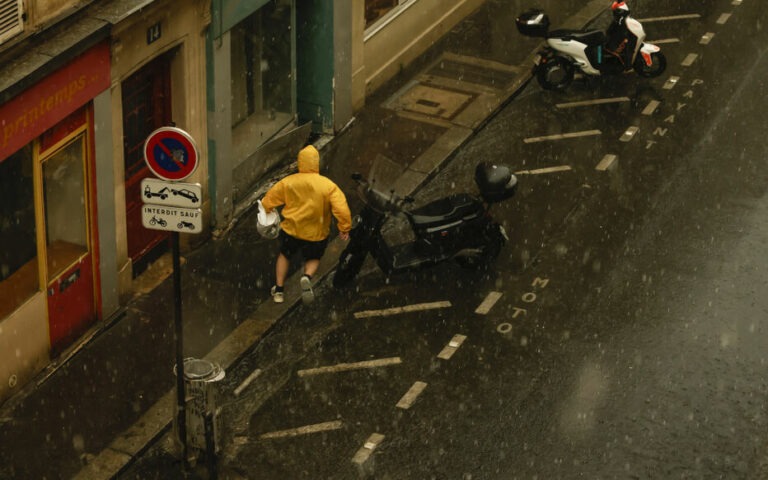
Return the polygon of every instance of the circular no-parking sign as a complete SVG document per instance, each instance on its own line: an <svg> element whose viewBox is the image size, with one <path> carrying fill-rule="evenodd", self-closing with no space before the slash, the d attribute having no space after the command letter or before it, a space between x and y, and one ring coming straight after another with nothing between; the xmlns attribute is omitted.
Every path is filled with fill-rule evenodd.
<svg viewBox="0 0 768 480"><path fill-rule="evenodd" d="M161 127L151 133L147 138L144 145L144 155L145 161L150 170L159 178L170 181L181 181L188 177L196 170L198 162L198 152L194 140L187 132L175 127Z"/></svg>

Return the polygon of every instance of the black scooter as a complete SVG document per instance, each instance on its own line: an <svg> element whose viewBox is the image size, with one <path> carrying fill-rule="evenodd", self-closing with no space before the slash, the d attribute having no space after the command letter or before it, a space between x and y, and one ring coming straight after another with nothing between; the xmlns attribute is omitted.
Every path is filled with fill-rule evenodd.
<svg viewBox="0 0 768 480"><path fill-rule="evenodd" d="M475 169L475 181L480 191L480 197L464 193L447 196L415 209L406 209L405 205L413 202L412 197L400 197L393 190L387 191L377 188L374 180L366 181L358 172L351 176L358 184L357 190L364 203L361 213L354 218L349 243L341 254L333 280L334 286L338 288L348 285L357 276L369 252L373 256L381 270L388 275L430 266L451 258L465 268L477 268L488 265L496 259L508 238L504 228L490 217L489 210L491 205L512 197L516 191L517 180L508 167L481 162ZM382 233L382 228L390 217L396 214L404 214L415 238L411 241L392 246L388 244Z"/></svg>

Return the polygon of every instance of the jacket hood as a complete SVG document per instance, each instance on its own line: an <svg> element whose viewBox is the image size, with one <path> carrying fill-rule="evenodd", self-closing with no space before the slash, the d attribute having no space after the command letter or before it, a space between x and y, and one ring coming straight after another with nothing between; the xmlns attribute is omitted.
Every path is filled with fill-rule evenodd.
<svg viewBox="0 0 768 480"><path fill-rule="evenodd" d="M315 147L310 145L301 150L298 155L298 171L301 173L319 173L319 164L320 158L319 153Z"/></svg>

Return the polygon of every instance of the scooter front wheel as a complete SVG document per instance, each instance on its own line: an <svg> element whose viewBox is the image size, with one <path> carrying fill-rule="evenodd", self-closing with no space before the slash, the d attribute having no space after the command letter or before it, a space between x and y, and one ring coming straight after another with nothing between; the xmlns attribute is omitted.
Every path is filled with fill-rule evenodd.
<svg viewBox="0 0 768 480"><path fill-rule="evenodd" d="M633 65L635 72L642 77L651 78L661 75L666 70L666 59L664 55L661 51L650 53L651 63L650 65L647 64L645 59L642 55L638 54Z"/></svg>
<svg viewBox="0 0 768 480"><path fill-rule="evenodd" d="M538 66L536 73L537 80L544 89L551 90L561 90L567 87L572 81L574 77L574 66L566 59L560 56L556 56L548 59Z"/></svg>
<svg viewBox="0 0 768 480"><path fill-rule="evenodd" d="M337 268L333 278L333 286L336 288L342 288L349 285L359 272L364 262L368 252L360 252L354 253L345 251L341 254Z"/></svg>

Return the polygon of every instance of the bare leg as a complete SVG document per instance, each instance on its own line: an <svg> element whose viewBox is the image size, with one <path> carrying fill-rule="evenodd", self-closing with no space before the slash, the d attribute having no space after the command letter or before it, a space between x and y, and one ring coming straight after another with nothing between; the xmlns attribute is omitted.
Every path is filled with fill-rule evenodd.
<svg viewBox="0 0 768 480"><path fill-rule="evenodd" d="M281 253L278 257L276 263L276 285L283 288L285 279L286 278L290 263L288 258L287 258Z"/></svg>
<svg viewBox="0 0 768 480"><path fill-rule="evenodd" d="M312 259L306 261L304 265L304 274L311 277L315 274L318 269L320 261L319 259Z"/></svg>

